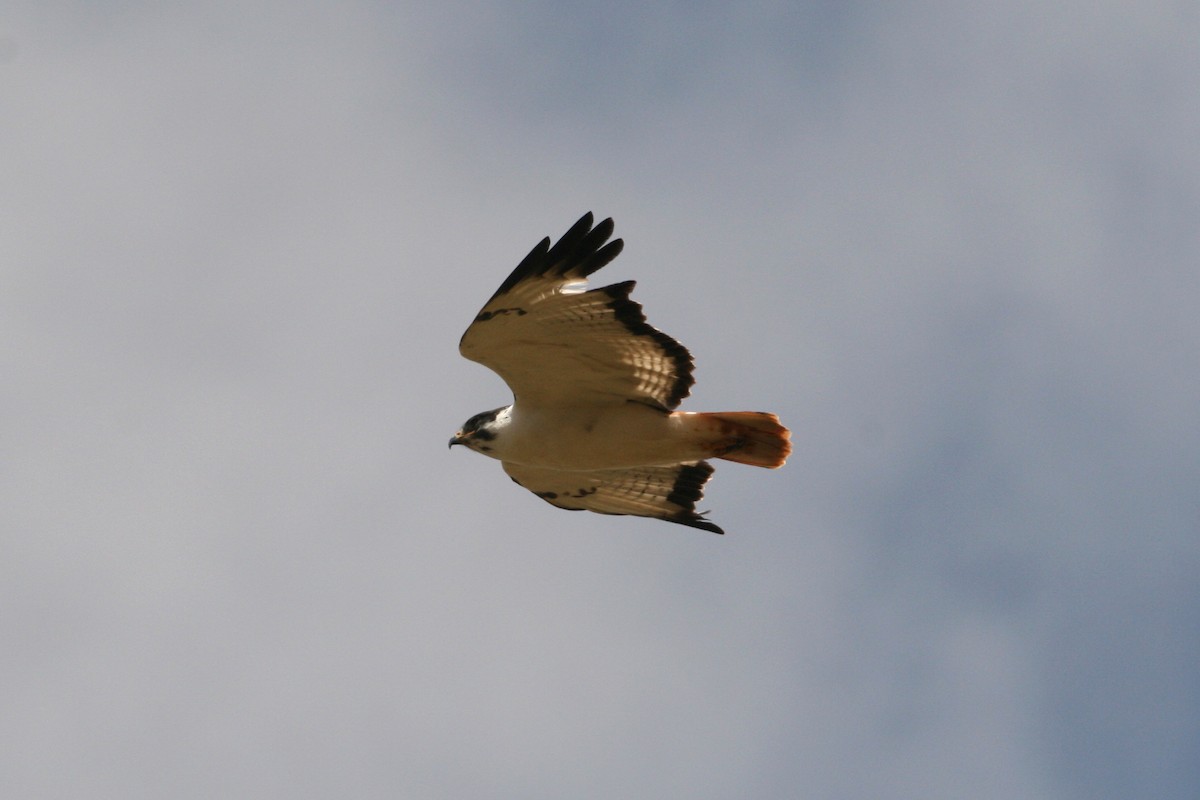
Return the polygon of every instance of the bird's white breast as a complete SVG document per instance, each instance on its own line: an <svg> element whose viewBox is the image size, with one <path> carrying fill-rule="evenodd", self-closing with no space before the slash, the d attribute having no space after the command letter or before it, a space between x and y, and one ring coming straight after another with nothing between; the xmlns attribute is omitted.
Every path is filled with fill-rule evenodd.
<svg viewBox="0 0 1200 800"><path fill-rule="evenodd" d="M504 461L565 470L611 469L658 464L670 464L699 459L701 455L695 444L685 435L676 417L637 402L617 402L612 404L545 408L523 408L519 403L514 406L509 422L493 443L492 455Z"/></svg>

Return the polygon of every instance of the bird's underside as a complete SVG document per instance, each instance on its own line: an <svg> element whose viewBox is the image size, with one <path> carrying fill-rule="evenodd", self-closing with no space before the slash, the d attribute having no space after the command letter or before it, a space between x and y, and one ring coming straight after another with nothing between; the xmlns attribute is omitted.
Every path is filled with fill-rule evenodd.
<svg viewBox="0 0 1200 800"><path fill-rule="evenodd" d="M630 298L633 280L587 291L586 277L612 260L622 249L622 240L608 241L614 228L610 218L593 227L589 212L552 247L548 238L539 243L502 284L466 331L460 343L461 354L498 372L514 392L514 405L472 416L451 441L498 459L512 479L551 504L567 509L653 517L718 533L722 531L694 508L713 469L706 459L719 458L772 468L781 467L790 451L789 433L774 415L758 412L693 413L674 411L693 385L691 355L680 343L647 324L640 305Z"/></svg>

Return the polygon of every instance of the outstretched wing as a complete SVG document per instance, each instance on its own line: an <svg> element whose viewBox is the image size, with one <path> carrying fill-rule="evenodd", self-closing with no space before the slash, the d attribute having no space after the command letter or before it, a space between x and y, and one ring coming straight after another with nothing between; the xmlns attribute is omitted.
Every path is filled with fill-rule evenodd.
<svg viewBox="0 0 1200 800"><path fill-rule="evenodd" d="M586 402L623 402L631 399L672 410L688 395L693 382L691 354L677 341L648 324L639 304L630 298L634 280L586 291L586 277L610 262L620 253L624 243L619 239L608 242L615 228L610 218L594 226L589 211L551 248L549 237L541 241L509 275L462 336L459 349L463 356L491 368L503 378L520 402L541 405Z"/></svg>
<svg viewBox="0 0 1200 800"><path fill-rule="evenodd" d="M598 513L652 517L720 534L724 531L695 511L695 504L703 497L703 487L713 472L713 467L704 461L678 465L641 467L618 470L563 471L503 462L504 471L517 483L553 505L570 510L590 510Z"/></svg>

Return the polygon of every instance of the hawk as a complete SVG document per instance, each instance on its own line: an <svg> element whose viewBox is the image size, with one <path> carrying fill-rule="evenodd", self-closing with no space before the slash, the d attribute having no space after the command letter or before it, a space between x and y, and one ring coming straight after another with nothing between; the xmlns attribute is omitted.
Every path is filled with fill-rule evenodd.
<svg viewBox="0 0 1200 800"><path fill-rule="evenodd" d="M771 469L782 466L790 452L790 433L773 414L758 412L695 413L675 410L693 386L693 360L684 345L648 324L639 304L630 298L634 280L588 290L587 277L615 259L624 246L621 238L610 241L615 225L609 218L595 226L589 211L552 246L548 236L528 253L476 316L459 343L461 355L495 370L514 393L513 404L473 415L449 441L497 459L513 481L559 508L656 518L720 534L724 531L694 509L714 468L705 459L718 458Z"/></svg>

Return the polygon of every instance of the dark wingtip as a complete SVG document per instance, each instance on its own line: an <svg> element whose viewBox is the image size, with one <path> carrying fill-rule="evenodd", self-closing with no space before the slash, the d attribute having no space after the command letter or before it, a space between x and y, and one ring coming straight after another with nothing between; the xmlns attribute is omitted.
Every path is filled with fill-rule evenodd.
<svg viewBox="0 0 1200 800"><path fill-rule="evenodd" d="M547 256L547 270L558 276L585 277L611 261L620 251L623 245L615 242L606 245L616 227L610 217L593 226L593 214L589 210L551 248Z"/></svg>
<svg viewBox="0 0 1200 800"><path fill-rule="evenodd" d="M673 521L695 528L703 530L720 535L724 535L724 530L715 524L698 515L693 519L677 519Z"/></svg>
<svg viewBox="0 0 1200 800"><path fill-rule="evenodd" d="M703 496L703 487L715 470L708 462L702 461L691 465L684 466L680 471L671 492L667 497L667 501L682 507L679 513L666 519L674 522L718 534L724 534L723 529L703 517L703 515L695 511L695 505Z"/></svg>
<svg viewBox="0 0 1200 800"><path fill-rule="evenodd" d="M607 218L593 227L594 215L589 210L554 243L547 237L540 241L526 256L510 274L493 295L492 299L508 291L525 279L540 275L553 275L559 277L586 277L613 260L621 251L624 243L620 240L608 241L615 228L612 218Z"/></svg>

